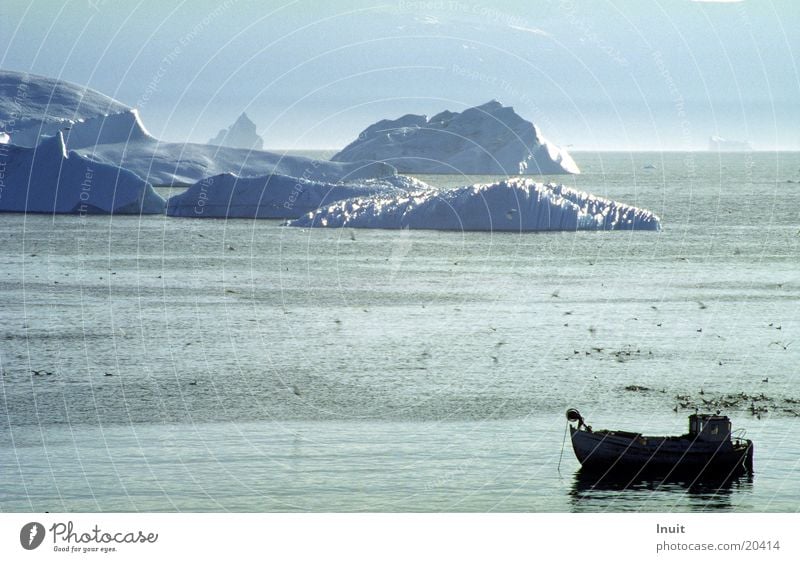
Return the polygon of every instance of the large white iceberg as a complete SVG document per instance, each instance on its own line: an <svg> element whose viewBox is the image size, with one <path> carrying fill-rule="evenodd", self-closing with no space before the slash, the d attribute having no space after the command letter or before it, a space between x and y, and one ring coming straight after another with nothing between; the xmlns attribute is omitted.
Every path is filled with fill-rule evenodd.
<svg viewBox="0 0 800 562"><path fill-rule="evenodd" d="M295 218L320 207L342 199L367 196L378 193L398 193L429 188L426 184L403 176L394 176L384 179L370 179L346 183L329 183L279 175L250 178L242 178L232 174L222 174L197 182L184 192L169 199L167 205L167 214L173 216L203 218Z"/></svg>
<svg viewBox="0 0 800 562"><path fill-rule="evenodd" d="M189 185L208 177L226 173L233 173L240 176L254 177L275 174L332 182L369 178L393 176L397 171L392 167L378 162L336 163L254 150L188 143L174 143L162 142L148 133L135 108L118 113L102 116L75 123L64 132L67 146L94 160L131 170L153 185Z"/></svg>
<svg viewBox="0 0 800 562"><path fill-rule="evenodd" d="M130 110L127 106L105 95L86 87L59 80L33 74L4 70L0 70L0 129L10 137L10 142L18 146L32 147L37 145L44 136L52 136L60 130L70 126L79 121Z"/></svg>
<svg viewBox="0 0 800 562"><path fill-rule="evenodd" d="M216 136L209 140L208 144L236 148L259 150L263 149L263 139L257 134L255 123L250 120L244 111L235 122L229 128L220 130Z"/></svg>
<svg viewBox="0 0 800 562"><path fill-rule="evenodd" d="M359 228L452 230L457 231L547 231L602 230L660 230L660 220L651 212L555 184L541 184L528 179L519 178L488 184L479 184L447 190L427 189L408 194L362 197L341 201L288 222L288 226L307 227L342 227Z"/></svg>
<svg viewBox="0 0 800 562"><path fill-rule="evenodd" d="M130 171L93 161L70 150L68 154L62 133L58 132L54 137L46 139L34 148L20 147L8 144L0 145L0 212L104 214L159 214L164 212L165 200L156 193L152 186Z"/></svg>
<svg viewBox="0 0 800 562"><path fill-rule="evenodd" d="M515 175L522 174L579 174L580 170L568 153L544 138L536 126L517 115L512 107L505 107L495 100L460 112L444 111L428 119L423 115L409 114L395 120L383 120L372 125L359 134L358 138L331 159L340 162L371 160L387 162L402 173Z"/></svg>
<svg viewBox="0 0 800 562"><path fill-rule="evenodd" d="M0 144L9 142L17 146L34 147L45 138L63 131L68 148L99 162L128 169L152 185L190 185L207 177L227 173L252 177L278 174L328 182L387 177L397 174L391 165L375 162L337 163L255 150L188 143L164 142L148 134L136 110L96 91L59 80L20 72L0 71Z"/></svg>

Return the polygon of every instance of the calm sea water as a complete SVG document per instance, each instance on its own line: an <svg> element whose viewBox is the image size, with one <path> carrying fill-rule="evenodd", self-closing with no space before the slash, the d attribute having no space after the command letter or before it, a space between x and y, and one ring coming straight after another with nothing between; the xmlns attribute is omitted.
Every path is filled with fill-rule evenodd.
<svg viewBox="0 0 800 562"><path fill-rule="evenodd" d="M557 179L579 188L653 210L663 219L663 232L511 234L282 228L278 221L0 215L3 266L0 272L0 510L7 511L408 511L797 511L800 506L800 163L800 153L711 154L576 153L584 175ZM755 475L723 486L649 482L594 487L582 481L568 442L563 452L566 407L578 407L592 425L658 434L682 434L690 411L727 399L725 410L756 444ZM435 185L452 186L487 178L420 177Z"/></svg>

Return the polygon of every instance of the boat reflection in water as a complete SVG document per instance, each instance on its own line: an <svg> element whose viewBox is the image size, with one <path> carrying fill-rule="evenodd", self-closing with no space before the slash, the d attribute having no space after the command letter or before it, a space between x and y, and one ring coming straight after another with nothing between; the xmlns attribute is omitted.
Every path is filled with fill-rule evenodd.
<svg viewBox="0 0 800 562"><path fill-rule="evenodd" d="M729 510L735 507L733 500L734 494L741 492L750 492L753 488L753 476L751 472L725 478L707 477L690 479L680 476L658 477L625 477L614 475L600 475L595 472L579 469L575 474L569 494L575 511L669 511L702 510L706 511Z"/></svg>

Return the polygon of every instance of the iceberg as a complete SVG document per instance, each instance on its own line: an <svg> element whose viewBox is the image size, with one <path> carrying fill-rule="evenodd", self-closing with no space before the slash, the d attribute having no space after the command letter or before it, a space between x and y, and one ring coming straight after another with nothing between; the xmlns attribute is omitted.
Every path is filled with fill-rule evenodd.
<svg viewBox="0 0 800 562"><path fill-rule="evenodd" d="M101 144L132 143L155 140L145 128L136 109L132 109L119 113L101 116L77 122L63 131L65 142L70 150L75 150L92 147Z"/></svg>
<svg viewBox="0 0 800 562"><path fill-rule="evenodd" d="M426 184L412 178L397 176L384 179L368 179L356 182L335 184L273 174L268 176L251 178L242 178L232 174L221 174L197 182L181 194L171 197L167 203L167 215L178 217L211 218L255 218L280 219L295 218L320 207L342 199L367 196L379 193L399 193L429 188Z"/></svg>
<svg viewBox="0 0 800 562"><path fill-rule="evenodd" d="M730 140L717 136L711 136L709 140L709 151L718 152L748 152L754 149L749 141L734 140Z"/></svg>
<svg viewBox="0 0 800 562"><path fill-rule="evenodd" d="M304 227L338 227L394 229L421 229L467 231L514 231L635 230L660 230L660 219L651 212L557 184L541 184L525 178L516 178L489 184L479 184L447 190L425 189L411 193L354 198L338 202L288 222L287 226Z"/></svg>
<svg viewBox="0 0 800 562"><path fill-rule="evenodd" d="M136 110L94 90L63 81L25 73L0 71L0 123L3 135L0 139L0 144L9 143L22 147L35 147L46 138L63 131L67 148L100 163L128 169L152 185L190 185L207 177L227 173L253 177L275 174L298 177L325 182L335 182L388 177L398 173L391 165L375 162L337 163L248 149L189 143L164 142L149 134Z"/></svg>
<svg viewBox="0 0 800 562"><path fill-rule="evenodd" d="M79 121L127 111L129 107L107 96L89 88L64 81L27 73L4 70L0 70L0 126L10 138L9 142L21 147L32 147L37 145L43 137L55 135L58 131Z"/></svg>
<svg viewBox="0 0 800 562"><path fill-rule="evenodd" d="M0 145L0 212L103 214L160 214L164 212L166 201L154 191L152 186L130 171L93 161L67 149L63 134L59 131L55 136L44 140L35 148L21 147L11 144Z"/></svg>
<svg viewBox="0 0 800 562"><path fill-rule="evenodd" d="M275 174L325 182L351 181L370 178L385 178L397 174L396 168L380 162L339 163L267 152L189 143L169 143L150 137L135 141L78 148L78 152L94 160L131 170L150 183L157 186L178 185L191 185L205 178L231 172L241 177L257 177Z"/></svg>
<svg viewBox="0 0 800 562"><path fill-rule="evenodd" d="M517 115L512 107L506 107L495 100L460 112L444 111L428 119L423 115L408 114L395 120L382 120L370 126L360 133L357 139L333 156L332 161L343 162L370 160L388 162L401 173L515 175L538 174L579 174L580 170L570 155L565 150L546 140L536 126Z"/></svg>
<svg viewBox="0 0 800 562"><path fill-rule="evenodd" d="M250 120L244 111L235 122L229 128L220 130L216 136L208 141L208 144L236 148L259 150L263 149L263 139L256 132L256 124Z"/></svg>

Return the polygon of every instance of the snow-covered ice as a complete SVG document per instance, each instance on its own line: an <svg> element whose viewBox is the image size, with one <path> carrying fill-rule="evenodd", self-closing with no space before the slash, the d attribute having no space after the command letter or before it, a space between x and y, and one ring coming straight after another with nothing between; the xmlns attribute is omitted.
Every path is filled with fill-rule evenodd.
<svg viewBox="0 0 800 562"><path fill-rule="evenodd" d="M275 174L327 182L351 181L360 179L389 177L396 174L396 170L388 164L376 162L339 163L261 151L255 151L191 143L168 143L151 138L132 142L100 145L79 149L80 153L93 159L125 168L135 172L153 185L191 185L205 178L225 173L232 173L242 177L255 177Z"/></svg>
<svg viewBox="0 0 800 562"><path fill-rule="evenodd" d="M203 218L295 218L320 207L342 199L367 196L379 193L401 193L429 188L426 184L403 176L394 176L384 179L369 179L346 183L328 183L278 175L250 178L242 178L232 174L222 174L197 182L184 192L169 199L167 205L167 214L173 216Z"/></svg>
<svg viewBox="0 0 800 562"><path fill-rule="evenodd" d="M243 112L235 122L229 128L220 130L216 136L208 141L208 144L236 148L259 150L263 149L263 139L257 134L255 123Z"/></svg>
<svg viewBox="0 0 800 562"><path fill-rule="evenodd" d="M0 169L3 173L0 195L0 212L106 214L159 214L164 212L166 202L154 190L152 186L130 171L92 161L73 151L68 152L64 141L63 134L59 132L53 137L46 139L33 148L4 145L0 148Z"/></svg>
<svg viewBox="0 0 800 562"><path fill-rule="evenodd" d="M516 175L521 174L577 174L581 171L567 152L544 138L536 126L517 115L512 107L506 107L495 100L460 112L444 111L428 119L423 115L408 114L395 120L382 120L368 127L350 144L331 159L340 162L367 160L384 161L394 166L402 173Z"/></svg>
<svg viewBox="0 0 800 562"><path fill-rule="evenodd" d="M63 131L66 144L70 150L75 150L87 148L102 144L132 143L153 141L153 137L146 130L140 118L137 110L132 109L122 112L93 118L75 123L67 130Z"/></svg>
<svg viewBox="0 0 800 562"><path fill-rule="evenodd" d="M18 146L32 147L37 145L43 136L51 136L60 130L70 126L78 121L126 111L131 108L107 96L89 88L61 80L27 73L4 70L0 70L0 128L11 137L10 142Z"/></svg>
<svg viewBox="0 0 800 562"><path fill-rule="evenodd" d="M408 194L380 195L348 199L314 211L286 224L290 226L307 227L332 227L474 231L635 230L660 230L660 219L649 211L602 198L561 185L537 183L529 179L518 178L490 184L479 184L447 190L426 189Z"/></svg>

